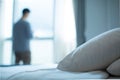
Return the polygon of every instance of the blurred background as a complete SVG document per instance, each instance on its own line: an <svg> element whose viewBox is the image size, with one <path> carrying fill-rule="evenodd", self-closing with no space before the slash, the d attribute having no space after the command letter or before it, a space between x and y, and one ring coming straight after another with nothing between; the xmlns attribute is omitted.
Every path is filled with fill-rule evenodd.
<svg viewBox="0 0 120 80"><path fill-rule="evenodd" d="M0 32L1 30L0 38L1 42L0 49L1 49L0 54L0 64L4 64L6 65L13 64L14 59L14 55L12 51L12 32L13 24L15 23L21 18L22 14L22 10L25 8L29 8L31 11L30 17L29 17L28 21L30 22L33 32L34 37L31 41L32 62L32 64L39 64L56 63L62 59L65 55L75 48L76 44L75 37L75 29L74 20L73 7L72 0L65 0L67 1L61 0L58 1L54 0L0 0L1 1L0 6ZM56 19L56 23L55 21ZM62 6L64 7L61 7Z"/></svg>
<svg viewBox="0 0 120 80"><path fill-rule="evenodd" d="M30 16L28 20L31 24L32 29L33 31L34 37L31 41L32 62L32 64L40 64L57 63L61 60L68 54L77 47L94 37L106 31L116 28L120 27L120 0L0 0L0 65L9 65L14 64L14 55L12 51L12 32L13 24L18 21L21 17L23 13L21 13L24 8L29 8L31 11Z"/></svg>

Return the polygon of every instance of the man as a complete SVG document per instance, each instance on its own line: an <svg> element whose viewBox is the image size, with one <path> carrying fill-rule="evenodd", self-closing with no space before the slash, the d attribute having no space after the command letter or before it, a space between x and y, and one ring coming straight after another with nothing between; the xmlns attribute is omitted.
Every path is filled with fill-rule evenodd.
<svg viewBox="0 0 120 80"><path fill-rule="evenodd" d="M20 61L24 62L22 63L26 65L29 64L30 64L31 59L30 44L30 39L32 38L32 34L31 30L30 25L26 20L28 18L30 11L29 9L25 8L23 11L23 15L21 19L14 25L13 30L13 50L15 54L15 63L17 66L20 62Z"/></svg>

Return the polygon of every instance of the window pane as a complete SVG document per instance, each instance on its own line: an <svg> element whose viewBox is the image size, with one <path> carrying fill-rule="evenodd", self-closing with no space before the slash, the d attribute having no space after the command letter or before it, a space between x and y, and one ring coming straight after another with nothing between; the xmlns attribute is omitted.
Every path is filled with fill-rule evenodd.
<svg viewBox="0 0 120 80"><path fill-rule="evenodd" d="M15 4L15 8L16 8L14 12L15 12L15 14L14 18L15 22L19 20L21 18L22 14L22 10L25 8L29 8L31 12L29 17L28 20L30 23L33 31L34 37L41 38L44 40L39 39L35 39L31 40L31 49L32 55L31 53L32 59L31 63L33 64L50 63L54 62L53 61L52 59L53 55L53 8L54 10L53 6L54 4L53 2L55 1L51 0L16 0Z"/></svg>
<svg viewBox="0 0 120 80"><path fill-rule="evenodd" d="M14 23L18 21L21 18L22 14L22 10L25 8L29 8L31 11L31 13L28 19L28 20L30 23L34 33L34 37L38 37L39 39L34 38L36 39L31 40L31 49L32 55L31 53L32 57L32 61L31 62L32 64L53 63L53 50L54 52L53 47L53 8L54 10L53 6L54 4L53 2L55 1L51 0L15 0L15 3L14 8L15 8L14 12L14 16L11 14L13 13L9 14L7 13L9 12L5 12L6 14L6 16L10 16L10 18L11 20L8 21L12 21L12 16L13 16ZM5 26L4 30L4 35L6 35L4 43L4 48L3 52L4 54L3 56L4 60L3 64L11 64L13 59L14 62L14 57L13 57L14 55L12 53L12 41L7 39L8 38L12 36L11 33L12 35L12 25L10 27L10 25L12 22L5 21L4 24L8 24L8 25L9 26L3 25ZM6 7L6 9L4 10L8 11L10 10L12 12L13 7ZM6 2L6 6L8 6L8 2ZM6 17L7 19L5 20L8 20L9 17ZM11 23L9 24L7 23Z"/></svg>
<svg viewBox="0 0 120 80"><path fill-rule="evenodd" d="M28 19L31 24L32 30L33 28L34 36L37 37L53 37L53 0L16 0L16 5L15 14L14 19L15 17L15 22L19 20L21 18L22 14L22 10L25 8L29 8L31 11L31 15L30 13L29 19Z"/></svg>
<svg viewBox="0 0 120 80"><path fill-rule="evenodd" d="M32 56L31 64L42 64L53 63L53 47L54 49L53 44L53 40L31 40L31 47L30 45L31 49L31 53L32 52L31 56ZM11 40L7 40L5 41L4 42L4 46L3 50L4 48L3 52L4 50L3 54L4 52L3 59L3 64L7 65L11 64L11 61L15 59L14 58L12 55L12 41Z"/></svg>
<svg viewBox="0 0 120 80"><path fill-rule="evenodd" d="M32 40L31 43L32 56L31 54L32 58L32 62L30 63L35 64L42 64L53 63L53 40Z"/></svg>

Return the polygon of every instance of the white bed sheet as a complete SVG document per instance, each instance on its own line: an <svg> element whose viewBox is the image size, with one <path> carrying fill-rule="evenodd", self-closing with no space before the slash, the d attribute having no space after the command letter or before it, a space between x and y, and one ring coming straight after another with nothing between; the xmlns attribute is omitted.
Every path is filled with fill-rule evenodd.
<svg viewBox="0 0 120 80"><path fill-rule="evenodd" d="M88 79L103 79L108 78L108 74L106 72L100 71L84 72L69 72L61 71L57 69L56 68L57 65L37 65L35 66L24 66L8 67L0 67L0 71L1 75L0 76L0 80L73 80Z"/></svg>
<svg viewBox="0 0 120 80"><path fill-rule="evenodd" d="M10 77L16 74L23 72L29 71L33 71L41 69L46 69L50 68L51 69L56 67L58 65L54 64L46 64L42 65L26 65L22 66L21 64L21 66L17 66L5 67L0 67L0 80L6 80Z"/></svg>

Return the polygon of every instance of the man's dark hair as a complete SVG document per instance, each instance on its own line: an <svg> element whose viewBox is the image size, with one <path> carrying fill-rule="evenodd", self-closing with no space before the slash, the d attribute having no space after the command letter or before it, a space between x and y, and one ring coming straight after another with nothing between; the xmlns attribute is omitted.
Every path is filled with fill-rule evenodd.
<svg viewBox="0 0 120 80"><path fill-rule="evenodd" d="M27 8L23 9L23 12L22 12L24 16L26 13L30 13L30 10Z"/></svg>

